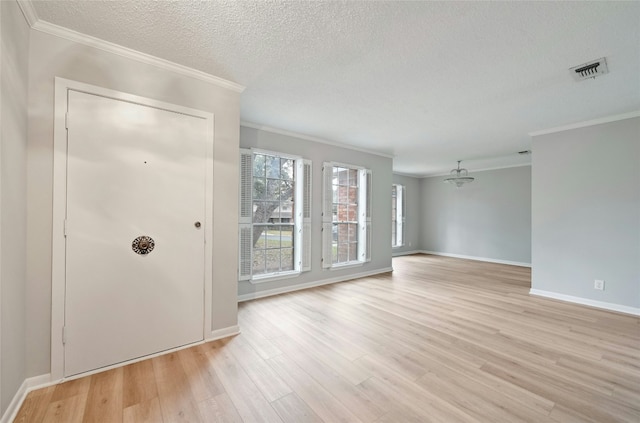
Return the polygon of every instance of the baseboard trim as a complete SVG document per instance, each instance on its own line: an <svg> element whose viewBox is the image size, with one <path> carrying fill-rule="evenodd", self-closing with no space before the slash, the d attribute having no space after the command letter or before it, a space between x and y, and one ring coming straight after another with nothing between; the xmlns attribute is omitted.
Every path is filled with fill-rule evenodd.
<svg viewBox="0 0 640 423"><path fill-rule="evenodd" d="M395 257L408 255L419 254L423 252L420 250L412 250L410 251L406 251L392 252L392 257Z"/></svg>
<svg viewBox="0 0 640 423"><path fill-rule="evenodd" d="M638 308L622 305L578 297L542 290L535 289L531 288L529 294L531 295L553 299L597 308L636 316L640 316L640 308Z"/></svg>
<svg viewBox="0 0 640 423"><path fill-rule="evenodd" d="M209 335L204 341L207 342L216 340L236 335L240 333L240 329L238 325L231 326L211 331Z"/></svg>
<svg viewBox="0 0 640 423"><path fill-rule="evenodd" d="M422 250L418 253L426 254L457 258L479 261L501 264L531 268L531 263L520 262L504 260L473 256L455 254L440 252Z"/></svg>
<svg viewBox="0 0 640 423"><path fill-rule="evenodd" d="M59 380L51 380L51 374L45 374L25 379L14 396L7 409L0 420L0 423L9 423L14 421L29 392L57 384L66 381L72 380L126 365L155 357L161 355L177 351L207 342L216 340L239 334L240 330L238 325L232 326L211 331L205 340L164 351L113 365Z"/></svg>
<svg viewBox="0 0 640 423"><path fill-rule="evenodd" d="M45 374L25 379L11 401L7 409L0 420L0 423L9 423L14 421L28 394L32 391L50 386L56 384L58 381L51 381L51 374Z"/></svg>
<svg viewBox="0 0 640 423"><path fill-rule="evenodd" d="M339 277L330 278L312 282L298 284L296 285L261 291L253 293L238 295L238 302L242 302L296 291L346 281L394 271L392 267L387 267L387 268L347 275Z"/></svg>
<svg viewBox="0 0 640 423"><path fill-rule="evenodd" d="M2 423L6 423L13 422L23 402L26 397L27 393L27 379L22 384L17 391L0 421Z"/></svg>

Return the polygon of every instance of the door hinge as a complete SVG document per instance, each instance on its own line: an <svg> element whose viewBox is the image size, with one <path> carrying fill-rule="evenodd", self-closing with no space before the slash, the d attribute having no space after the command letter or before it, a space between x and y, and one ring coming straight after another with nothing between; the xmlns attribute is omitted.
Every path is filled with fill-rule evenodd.
<svg viewBox="0 0 640 423"><path fill-rule="evenodd" d="M67 237L67 221L65 218L63 226L63 233L64 237Z"/></svg>
<svg viewBox="0 0 640 423"><path fill-rule="evenodd" d="M66 326L63 326L62 331L62 343L65 344L66 344L67 337L66 336Z"/></svg>
<svg viewBox="0 0 640 423"><path fill-rule="evenodd" d="M65 114L65 128L68 129L69 127L69 114L67 111Z"/></svg>

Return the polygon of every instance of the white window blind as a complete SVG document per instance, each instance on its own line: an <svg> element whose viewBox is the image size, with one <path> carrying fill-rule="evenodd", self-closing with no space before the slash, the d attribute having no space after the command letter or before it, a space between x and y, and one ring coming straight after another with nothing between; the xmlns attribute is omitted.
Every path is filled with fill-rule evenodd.
<svg viewBox="0 0 640 423"><path fill-rule="evenodd" d="M404 245L405 235L406 204L406 191L404 185L394 184L392 188L392 247L399 247Z"/></svg>
<svg viewBox="0 0 640 423"><path fill-rule="evenodd" d="M363 243L365 244L364 261L369 262L371 261L372 243L372 234L373 236L372 227L372 172L368 169L364 169L363 171L365 178L365 184L364 190L366 193L366 197L364 201L366 211L364 220L365 230L365 238Z"/></svg>
<svg viewBox="0 0 640 423"><path fill-rule="evenodd" d="M239 220L239 280L250 280L252 272L252 216L253 212L252 207L252 176L253 160L251 151L246 149L240 149L240 167Z"/></svg>
<svg viewBox="0 0 640 423"><path fill-rule="evenodd" d="M302 200L302 240L301 263L301 271L310 271L311 269L312 236L311 215L312 181L312 164L310 160L302 160L302 174L303 180L300 185L303 187Z"/></svg>
<svg viewBox="0 0 640 423"><path fill-rule="evenodd" d="M401 236L399 245L402 246L405 244L406 232L406 190L404 186L401 186L401 202L400 200L401 211L399 220L400 224L399 231L400 236Z"/></svg>
<svg viewBox="0 0 640 423"><path fill-rule="evenodd" d="M331 163L323 163L323 199L322 222L322 268L331 268L333 261L333 185L333 167Z"/></svg>

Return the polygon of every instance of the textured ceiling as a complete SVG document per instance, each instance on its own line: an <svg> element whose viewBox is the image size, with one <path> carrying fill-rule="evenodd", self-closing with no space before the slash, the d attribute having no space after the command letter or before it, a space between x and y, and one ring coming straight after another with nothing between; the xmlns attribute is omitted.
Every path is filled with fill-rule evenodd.
<svg viewBox="0 0 640 423"><path fill-rule="evenodd" d="M640 109L640 2L285 2L227 1L203 2L181 1L33 1L39 19L225 78L246 86L241 101L241 120L394 155L394 171L418 175L446 174L460 158L469 170L520 164L530 159L514 153L531 147L528 132ZM608 59L609 74L579 83L572 80L567 68L604 56Z"/></svg>

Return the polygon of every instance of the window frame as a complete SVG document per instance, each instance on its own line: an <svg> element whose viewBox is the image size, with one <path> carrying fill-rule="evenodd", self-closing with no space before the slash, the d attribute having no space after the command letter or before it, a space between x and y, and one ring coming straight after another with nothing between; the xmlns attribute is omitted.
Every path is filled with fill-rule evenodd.
<svg viewBox="0 0 640 423"><path fill-rule="evenodd" d="M302 272L311 270L310 256L311 238L311 161L296 155L261 149L241 149L240 154L241 158L240 163L239 252L238 279L256 283L279 279L284 279L299 276ZM254 222L254 201L260 201L259 197L254 199L254 167L256 155L262 155L276 157L280 159L290 160L294 161L293 190L293 203L291 221L287 223ZM280 270L273 272L254 274L254 255L256 249L253 244L253 230L256 225L279 227L286 226L292 226L292 234L293 270ZM285 247L280 246L280 252Z"/></svg>
<svg viewBox="0 0 640 423"><path fill-rule="evenodd" d="M371 170L361 166L336 162L324 162L323 167L323 235L322 240L323 244L322 267L326 269L342 269L347 267L360 266L367 262L371 261L371 200L372 174ZM334 221L334 206L339 206L340 202L334 202L334 168L340 168L357 171L358 188L357 221L346 220ZM333 235L333 225L354 224L356 221L357 247L357 259L340 262L334 262L333 248L334 244Z"/></svg>

